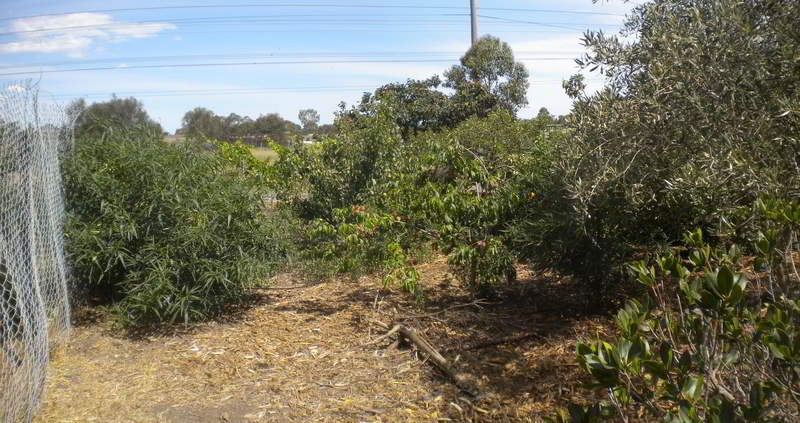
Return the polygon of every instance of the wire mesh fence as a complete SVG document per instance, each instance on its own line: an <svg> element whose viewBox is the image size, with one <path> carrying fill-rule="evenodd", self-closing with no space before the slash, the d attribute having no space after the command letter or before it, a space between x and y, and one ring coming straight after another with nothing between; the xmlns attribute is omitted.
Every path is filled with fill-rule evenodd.
<svg viewBox="0 0 800 423"><path fill-rule="evenodd" d="M71 141L71 120L63 109L56 106L40 105L37 84L27 81L0 86L0 422L30 421L41 399L51 349L67 340L70 328L68 292L68 273L64 257L63 223L64 215L63 192L58 158Z"/></svg>

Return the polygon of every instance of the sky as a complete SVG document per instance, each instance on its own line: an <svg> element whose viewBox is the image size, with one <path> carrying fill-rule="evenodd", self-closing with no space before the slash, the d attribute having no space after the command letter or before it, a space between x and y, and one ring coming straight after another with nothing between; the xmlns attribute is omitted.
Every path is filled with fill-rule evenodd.
<svg viewBox="0 0 800 423"><path fill-rule="evenodd" d="M183 114L196 107L205 107L220 115L237 114L253 118L273 112L298 123L298 110L312 107L321 114L321 123L331 123L340 102L356 104L364 92L370 92L383 84L440 75L457 61L470 46L469 0L420 1L416 0L283 0L167 0L63 1L3 0L0 6L0 90L18 90L18 81L30 78L38 82L43 99L63 104L82 97L90 103L109 100L112 94L140 99L150 116L171 133L180 127ZM529 72L528 106L518 113L523 118L534 116L542 106L557 115L569 112L570 102L560 83L578 70L574 60L584 52L580 39L587 29L616 33L633 4L612 0L595 4L590 0L480 0L478 7L479 35L493 35L508 43ZM587 74L588 90L598 89L604 82L598 75Z"/></svg>

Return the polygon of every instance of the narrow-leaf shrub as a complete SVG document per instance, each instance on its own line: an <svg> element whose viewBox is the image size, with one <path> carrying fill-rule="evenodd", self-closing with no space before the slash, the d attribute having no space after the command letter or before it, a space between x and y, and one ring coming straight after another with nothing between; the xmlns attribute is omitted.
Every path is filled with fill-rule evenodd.
<svg viewBox="0 0 800 423"><path fill-rule="evenodd" d="M78 138L64 165L64 176L68 217L66 224L67 246L77 280L91 293L101 293L114 304L115 315L123 326L195 321L219 313L225 305L242 298L248 287L260 283L281 259L284 250L275 240L276 228L265 213L260 185L217 153L207 144L170 145L150 133L133 128L109 127L103 134Z"/></svg>
<svg viewBox="0 0 800 423"><path fill-rule="evenodd" d="M641 247L679 242L682 233L698 226L714 236L718 222L764 195L795 197L800 193L800 68L798 64L800 3L790 0L653 0L634 7L620 36L588 31L583 40L589 52L577 62L609 79L605 88L589 96L576 78L565 84L575 101L567 121L572 133L557 161L555 176L562 181L551 220L530 222L529 241L536 247L525 253L543 263L556 261L561 270L596 279L600 289L609 279L610 270L631 256L627 254ZM742 220L740 230L748 229Z"/></svg>

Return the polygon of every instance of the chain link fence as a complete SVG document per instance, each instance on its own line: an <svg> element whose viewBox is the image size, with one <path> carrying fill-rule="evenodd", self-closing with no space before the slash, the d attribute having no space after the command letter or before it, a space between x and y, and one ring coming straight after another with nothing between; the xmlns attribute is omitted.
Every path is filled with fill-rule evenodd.
<svg viewBox="0 0 800 423"><path fill-rule="evenodd" d="M61 108L39 104L37 85L29 81L0 86L0 422L30 421L40 401L44 386L50 351L68 338L70 327L70 312L67 287L68 275L64 257L63 223L64 215L63 192L58 158L71 141L71 120Z"/></svg>

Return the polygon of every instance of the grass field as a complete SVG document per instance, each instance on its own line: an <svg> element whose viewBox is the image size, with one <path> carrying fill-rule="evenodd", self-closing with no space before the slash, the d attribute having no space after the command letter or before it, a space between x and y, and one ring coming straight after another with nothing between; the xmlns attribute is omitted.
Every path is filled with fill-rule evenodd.
<svg viewBox="0 0 800 423"><path fill-rule="evenodd" d="M255 147L251 149L251 152L255 158L265 161L273 162L278 159L278 154L274 151L268 148L257 148Z"/></svg>
<svg viewBox="0 0 800 423"><path fill-rule="evenodd" d="M274 151L268 148L252 147L251 151L254 157L260 160L267 161L271 162L277 159L277 153ZM185 139L183 136L173 135L168 135L163 138L168 143L179 143L185 141Z"/></svg>

